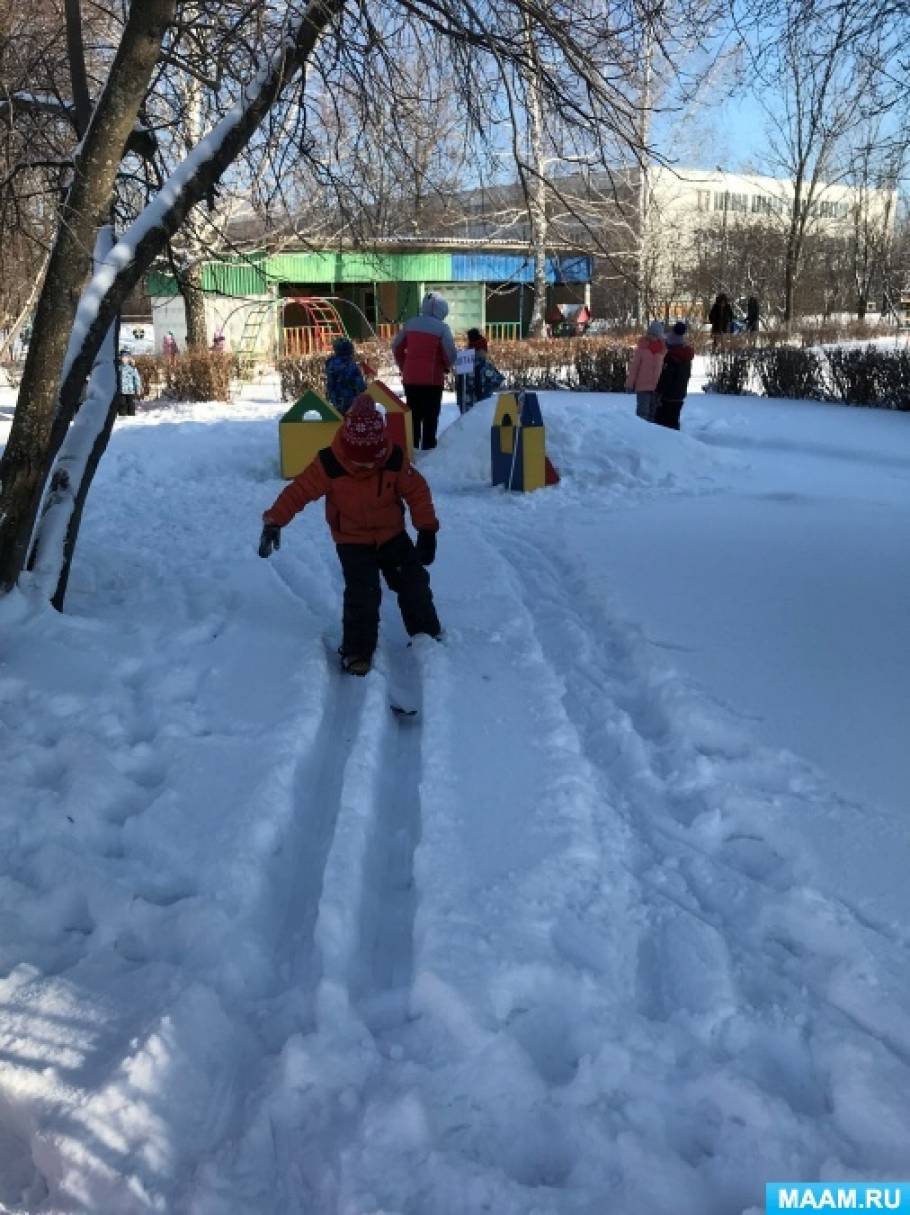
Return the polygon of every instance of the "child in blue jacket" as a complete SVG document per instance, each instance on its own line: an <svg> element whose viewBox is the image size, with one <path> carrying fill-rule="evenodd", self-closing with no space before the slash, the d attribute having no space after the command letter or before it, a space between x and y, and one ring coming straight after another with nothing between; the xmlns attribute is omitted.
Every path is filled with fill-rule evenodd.
<svg viewBox="0 0 910 1215"><path fill-rule="evenodd" d="M337 337L333 342L334 353L325 361L326 396L342 415L347 412L354 398L365 391L366 385L363 375L357 363L353 344L347 337Z"/></svg>
<svg viewBox="0 0 910 1215"><path fill-rule="evenodd" d="M136 401L142 394L142 384L138 370L131 356L125 351L120 352L118 416L135 416L136 410Z"/></svg>

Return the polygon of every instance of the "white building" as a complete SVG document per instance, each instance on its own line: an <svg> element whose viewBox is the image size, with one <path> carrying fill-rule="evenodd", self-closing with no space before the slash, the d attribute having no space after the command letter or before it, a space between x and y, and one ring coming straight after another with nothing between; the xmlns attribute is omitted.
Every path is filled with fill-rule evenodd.
<svg viewBox="0 0 910 1215"><path fill-rule="evenodd" d="M654 167L647 172L645 246L653 289L661 293L678 291L681 279L696 260L700 237L733 238L754 225L788 230L795 203L794 182L757 174ZM882 234L893 229L896 193L886 190L861 190L847 184L819 183L808 206L807 232L848 240L854 232L856 216L861 215L868 230L877 228ZM801 197L804 207L808 188L804 184Z"/></svg>

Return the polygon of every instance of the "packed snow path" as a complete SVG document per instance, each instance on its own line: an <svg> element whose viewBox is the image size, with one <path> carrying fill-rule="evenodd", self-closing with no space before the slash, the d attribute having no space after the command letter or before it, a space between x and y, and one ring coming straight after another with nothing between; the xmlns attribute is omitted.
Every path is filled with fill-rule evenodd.
<svg viewBox="0 0 910 1215"><path fill-rule="evenodd" d="M900 534L910 520L908 418L818 407L692 402L681 437L637 422L625 398L560 397L543 396L552 449L566 476L558 491L511 497L486 488L489 408L479 407L422 460L444 524L432 582L447 632L442 646L420 638L410 651L388 595L376 669L361 682L335 670L341 577L319 509L299 517L268 564L254 554L259 514L275 495L274 406L165 412L119 427L89 504L66 617L5 603L0 702L4 804L0 1042L0 1209L11 1212L411 1215L586 1213L716 1215L758 1210L768 1178L899 1177L910 1163L910 1044L906 819L891 794L907 772L895 767L869 791L857 761L844 779L811 731L781 740L758 671L789 645L811 665L814 606L798 644L774 607L795 567L783 534L765 548L768 588L746 644L710 620L707 645L696 618L710 614L660 543L669 533L709 599L743 615L722 541L725 519L766 526L790 502L827 574L836 569L847 530L888 511L893 553L876 548L884 615L841 623L878 633L854 664L876 696L856 717L887 707L879 755L886 769L908 705L896 627L910 605ZM403 693L421 708L417 720L395 718L387 706ZM732 685L698 653L726 651ZM827 627L838 642L838 596L825 598ZM703 567L706 548L727 562L712 579ZM801 689L804 716L828 690ZM667 529L702 512L688 539ZM847 453L866 473L846 479ZM754 452L775 451L771 473ZM831 748L851 755L845 730Z"/></svg>

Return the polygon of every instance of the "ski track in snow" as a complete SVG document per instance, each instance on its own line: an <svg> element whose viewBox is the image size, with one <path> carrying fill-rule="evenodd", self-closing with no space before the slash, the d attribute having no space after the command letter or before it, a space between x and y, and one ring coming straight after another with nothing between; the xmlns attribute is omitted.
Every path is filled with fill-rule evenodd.
<svg viewBox="0 0 910 1215"><path fill-rule="evenodd" d="M148 518L101 588L113 613L128 613L164 579L169 618L111 641L114 678L96 709L89 691L102 623L37 616L25 632L57 650L71 686L31 687L13 672L0 679L0 724L19 728L20 752L3 771L31 793L36 825L9 817L6 873L31 929L11 920L1 962L0 1210L16 1212L358 1215L595 1215L727 1215L756 1209L765 1179L795 1175L899 1175L905 1162L910 1060L906 937L820 887L789 822L827 813L838 797L799 757L759 746L731 707L711 702L589 588L566 543L577 502L551 499L548 532L538 527L541 503L452 485L436 494L445 524L433 581L447 639L406 645L393 597L386 593L377 665L362 681L339 673L330 636L340 607L338 566L312 511L269 564L250 560L248 587L232 576L238 538L273 487L260 451L252 450L241 485L208 486L224 507L201 573L189 559L169 578L172 548L203 543L193 486L179 479L206 448L190 427L174 470L144 470L148 491L173 500L171 531ZM92 501L99 512L141 476L134 449L124 443ZM198 810L211 834L212 871L183 843L185 816ZM44 822L76 826L83 841L38 849ZM399 698L420 709L417 719L397 719L388 709ZM88 901L93 849L107 868ZM88 568L74 598L99 594Z"/></svg>
<svg viewBox="0 0 910 1215"><path fill-rule="evenodd" d="M782 811L810 813L830 795L795 758L763 751L673 679L640 660L642 647L610 626L608 608L590 603L574 571L538 545L504 534L501 550L510 554L519 591L545 651L550 645L557 665L573 652L577 657L565 673L568 705L590 764L602 772L639 835L636 869L651 913L639 947L637 1010L652 1023L685 1023L686 1031L706 1052L701 1064L736 1073L736 1056L757 1042L767 1057L756 1075L753 1054L736 1083L758 1084L777 1111L773 1123L779 1160L771 1150L764 1176L785 1175L787 1153L802 1139L805 1156L812 1155L819 1119L830 1119L828 1150L849 1168L899 1171L904 1158L897 1096L910 1079L910 1025L901 996L907 971L889 974L888 953L896 939L842 903L806 885L791 857ZM847 1111L852 1055L873 1060L887 1117L885 1124ZM748 1204L748 1186L721 1201L704 1194L701 1209L727 1210L731 1201ZM695 1154L713 1155L710 1134L694 1130ZM704 1110L691 1109L693 1128Z"/></svg>

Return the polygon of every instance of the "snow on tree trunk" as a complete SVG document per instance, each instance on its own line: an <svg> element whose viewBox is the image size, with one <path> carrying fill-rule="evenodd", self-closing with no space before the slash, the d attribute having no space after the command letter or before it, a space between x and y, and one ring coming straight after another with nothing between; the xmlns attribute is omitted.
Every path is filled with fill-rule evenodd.
<svg viewBox="0 0 910 1215"><path fill-rule="evenodd" d="M103 341L92 370L85 399L69 429L55 461L32 552L29 586L34 593L50 600L58 610L62 610L69 572L84 503L93 474L109 440L119 397L117 358L117 341L119 322L115 317ZM115 244L112 226L104 226L97 235L93 264L97 270Z"/></svg>
<svg viewBox="0 0 910 1215"><path fill-rule="evenodd" d="M650 138L654 44L654 31L649 22L645 27L639 126L638 135L641 161L639 167L637 209L637 261L636 318L640 325L645 325L649 318L652 292L651 287L651 189L648 158L648 150Z"/></svg>
<svg viewBox="0 0 910 1215"><path fill-rule="evenodd" d="M534 291L532 312L529 324L530 337L544 337L546 330L546 300L547 288L546 265L546 248L548 232L547 213L547 185L545 175L543 139L543 109L539 86L536 80L530 80L528 90L529 147L533 179L528 198L531 243L533 258L533 283Z"/></svg>
<svg viewBox="0 0 910 1215"><path fill-rule="evenodd" d="M210 194L214 186L249 141L273 105L306 63L329 24L344 9L344 0L311 0L294 28L262 71L245 87L238 102L181 163L149 205L110 250L83 293L77 309L59 379L48 365L47 375L60 385L49 436L30 434L32 457L25 470L21 470L15 511L6 508L0 518L0 592L12 589L24 564L33 524L52 464L79 404L82 388L109 329L129 294L197 203ZM33 508L24 498L33 491L37 497ZM41 298L48 296L47 283Z"/></svg>
<svg viewBox="0 0 910 1215"><path fill-rule="evenodd" d="M80 388L112 320L132 290L196 204L207 196L246 145L283 90L289 86L335 15L343 11L345 0L312 0L293 35L289 37L263 70L245 87L239 101L199 143L169 177L157 195L118 240L93 277L80 300L63 369L55 431L60 433L55 453L78 404Z"/></svg>
<svg viewBox="0 0 910 1215"><path fill-rule="evenodd" d="M110 72L85 134L74 155L74 171L38 302L12 427L0 466L0 594L13 586L26 561L34 525L50 468L97 352L97 347L80 367L81 380L73 386L71 410L59 426L58 392L61 368L80 290L90 271L89 251L93 246L98 227L108 213L115 179L168 27L174 16L177 0L147 0L143 5L132 5ZM98 337L98 347L110 324Z"/></svg>
<svg viewBox="0 0 910 1215"><path fill-rule="evenodd" d="M203 262L206 252L204 242L200 240L191 221L186 232L186 249L183 266L178 276L177 282L184 301L186 343L188 348L204 349L208 344L205 303L203 287ZM202 83L194 73L184 73L182 87L185 115L185 150L188 155L203 137L204 131ZM189 15L196 16L193 10L199 7L194 5L189 11Z"/></svg>
<svg viewBox="0 0 910 1215"><path fill-rule="evenodd" d="M524 77L527 130L527 164L518 159L518 167L528 216L530 249L533 272L533 289L532 310L528 328L529 337L538 338L546 335L546 247L548 234L546 162L544 152L544 113L540 77L540 67L531 17L526 11L523 15L524 44L527 64L523 72Z"/></svg>

